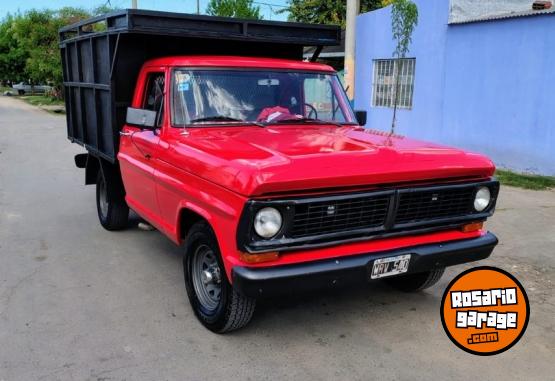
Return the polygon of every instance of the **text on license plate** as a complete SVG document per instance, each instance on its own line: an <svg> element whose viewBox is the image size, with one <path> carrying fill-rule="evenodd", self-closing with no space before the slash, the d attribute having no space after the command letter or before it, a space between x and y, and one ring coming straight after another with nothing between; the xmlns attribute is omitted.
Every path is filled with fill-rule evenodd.
<svg viewBox="0 0 555 381"><path fill-rule="evenodd" d="M412 255L408 254L392 257L382 258L374 260L371 275L371 279L376 279L380 278L404 273L408 271L411 256Z"/></svg>

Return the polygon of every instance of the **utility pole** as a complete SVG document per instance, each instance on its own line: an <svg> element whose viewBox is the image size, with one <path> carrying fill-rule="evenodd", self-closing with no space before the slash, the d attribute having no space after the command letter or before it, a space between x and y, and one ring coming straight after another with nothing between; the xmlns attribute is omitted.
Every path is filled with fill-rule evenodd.
<svg viewBox="0 0 555 381"><path fill-rule="evenodd" d="M137 0L132 0L132 9L137 9L138 5L137 4Z"/></svg>
<svg viewBox="0 0 555 381"><path fill-rule="evenodd" d="M355 45L356 23L356 18L360 9L360 0L347 0L346 20L345 43L345 58L344 62L345 74L345 81L347 88L347 94L350 101L354 100L355 74Z"/></svg>
<svg viewBox="0 0 555 381"><path fill-rule="evenodd" d="M198 0L196 1L197 9L197 15L200 14L200 0Z"/></svg>

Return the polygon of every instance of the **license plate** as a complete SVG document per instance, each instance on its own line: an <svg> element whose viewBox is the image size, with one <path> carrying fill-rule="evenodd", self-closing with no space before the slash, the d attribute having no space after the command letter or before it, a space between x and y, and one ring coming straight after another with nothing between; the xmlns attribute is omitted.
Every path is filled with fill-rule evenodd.
<svg viewBox="0 0 555 381"><path fill-rule="evenodd" d="M374 260L371 275L371 279L376 279L400 274L405 273L408 271L411 255L408 254L392 257L382 258Z"/></svg>

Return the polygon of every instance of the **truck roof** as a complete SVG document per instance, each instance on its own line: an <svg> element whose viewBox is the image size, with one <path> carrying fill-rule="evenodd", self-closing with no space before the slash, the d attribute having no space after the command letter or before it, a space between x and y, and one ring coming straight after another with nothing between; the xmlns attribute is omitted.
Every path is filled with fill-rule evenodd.
<svg viewBox="0 0 555 381"><path fill-rule="evenodd" d="M331 66L325 64L295 60L271 58L238 56L172 56L153 59L145 62L144 66L183 66L206 67L235 67L254 68L283 69L290 70L313 71L336 72Z"/></svg>

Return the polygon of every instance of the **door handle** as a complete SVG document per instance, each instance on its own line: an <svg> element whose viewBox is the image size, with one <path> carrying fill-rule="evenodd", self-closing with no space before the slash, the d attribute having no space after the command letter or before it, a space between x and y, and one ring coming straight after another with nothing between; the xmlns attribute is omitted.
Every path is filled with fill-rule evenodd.
<svg viewBox="0 0 555 381"><path fill-rule="evenodd" d="M119 134L121 136L132 136L133 133L132 132L120 131Z"/></svg>

